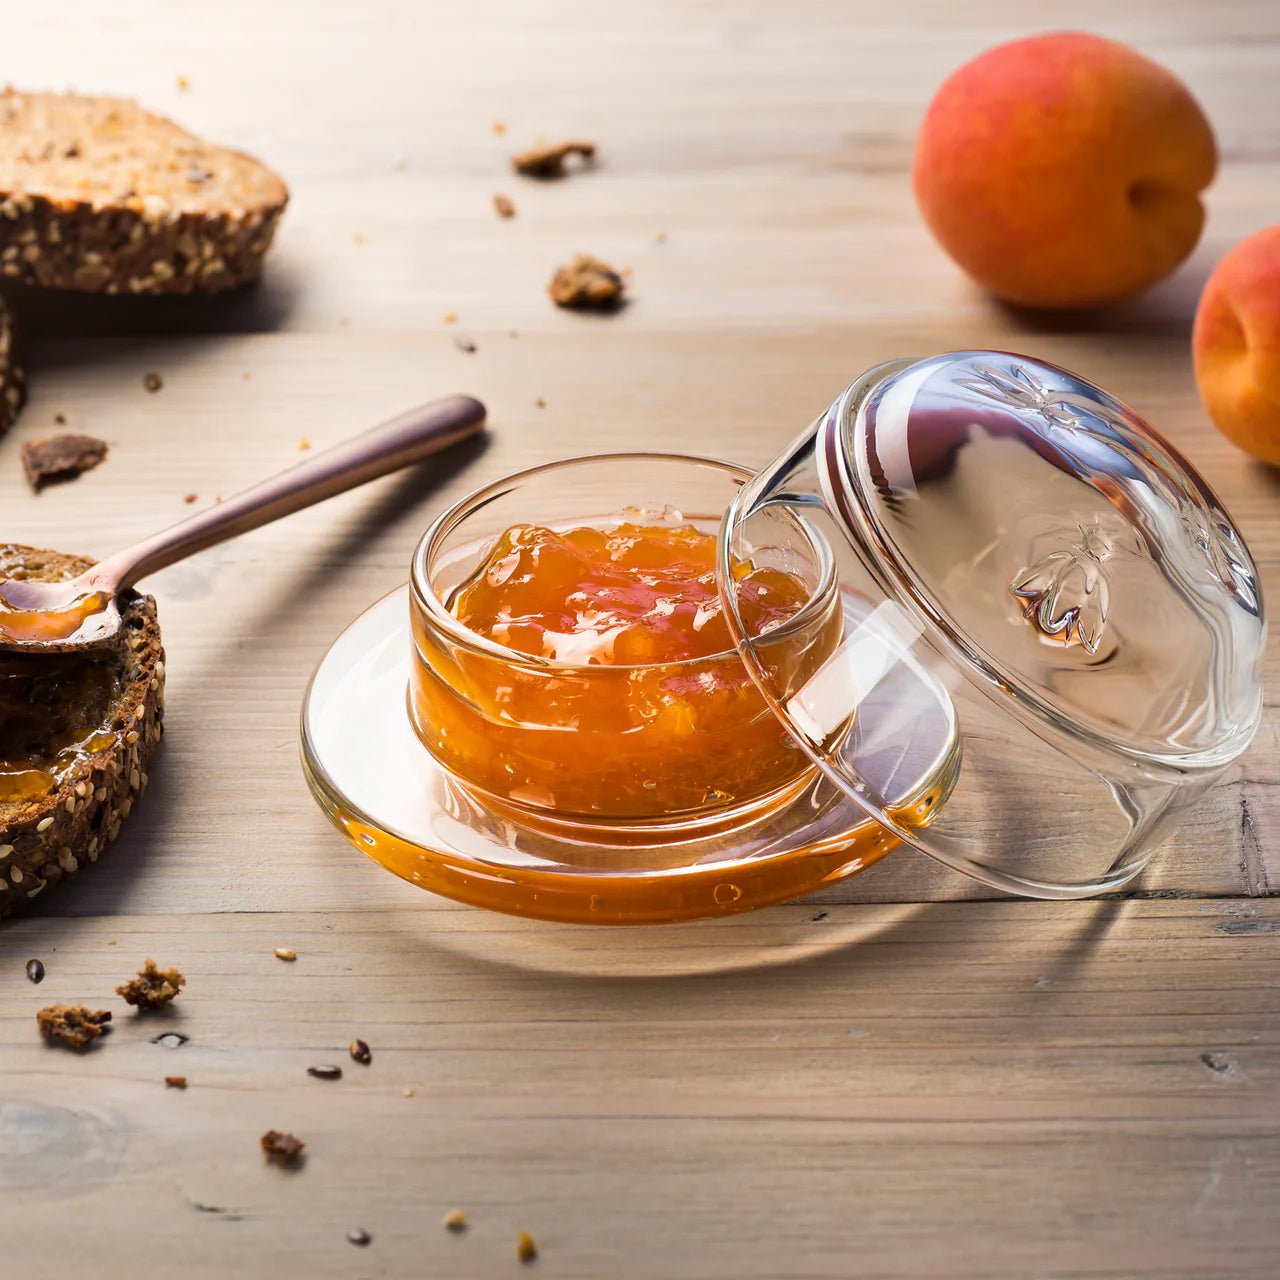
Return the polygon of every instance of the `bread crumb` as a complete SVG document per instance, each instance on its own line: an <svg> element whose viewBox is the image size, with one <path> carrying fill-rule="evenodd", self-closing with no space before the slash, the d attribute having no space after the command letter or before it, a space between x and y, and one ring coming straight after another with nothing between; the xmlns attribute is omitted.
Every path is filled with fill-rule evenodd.
<svg viewBox="0 0 1280 1280"><path fill-rule="evenodd" d="M408 165L408 160L404 157L397 157L392 164L392 169L397 172L404 171Z"/></svg>
<svg viewBox="0 0 1280 1280"><path fill-rule="evenodd" d="M77 1050L83 1050L95 1039L110 1029L105 1025L111 1021L112 1015L109 1011L91 1011L83 1005L55 1004L39 1010L36 1015L39 1028L45 1039L52 1043L60 1043Z"/></svg>
<svg viewBox="0 0 1280 1280"><path fill-rule="evenodd" d="M162 388L163 384L161 376L156 372L149 372L144 376L143 383L144 387L148 392L153 393L157 392Z"/></svg>
<svg viewBox="0 0 1280 1280"><path fill-rule="evenodd" d="M112 939L107 942L107 946L113 946L117 945L116 939Z"/></svg>
<svg viewBox="0 0 1280 1280"><path fill-rule="evenodd" d="M501 136L506 132L506 126L505 122L499 121L495 121L492 126L494 134Z"/></svg>
<svg viewBox="0 0 1280 1280"><path fill-rule="evenodd" d="M535 402L536 406L541 409L546 407L546 400L542 397L538 397Z"/></svg>
<svg viewBox="0 0 1280 1280"><path fill-rule="evenodd" d="M458 335L455 339L455 344L458 348L465 353L474 353L477 349L476 343L471 338L464 335Z"/></svg>
<svg viewBox="0 0 1280 1280"><path fill-rule="evenodd" d="M189 493L183 496L183 502L188 505L193 504L198 500L198 494L194 493Z"/></svg>
<svg viewBox="0 0 1280 1280"><path fill-rule="evenodd" d="M309 440L306 436L299 439L299 450L308 450L312 447Z"/></svg>
<svg viewBox="0 0 1280 1280"><path fill-rule="evenodd" d="M246 371L242 373L242 378L245 382L251 380L252 375L250 371Z"/></svg>
<svg viewBox="0 0 1280 1280"><path fill-rule="evenodd" d="M282 1166L293 1165L307 1144L291 1134L272 1129L261 1136L260 1143L261 1149L269 1159Z"/></svg>
<svg viewBox="0 0 1280 1280"><path fill-rule="evenodd" d="M353 237L354 243L357 245L364 245L367 241L365 236L360 233L355 233Z"/></svg>
<svg viewBox="0 0 1280 1280"><path fill-rule="evenodd" d="M511 158L511 163L515 171L523 175L545 179L557 179L566 175L565 161L572 155L579 155L585 163L594 160L596 149L595 143L582 141L568 141L554 146L538 146Z"/></svg>
<svg viewBox="0 0 1280 1280"><path fill-rule="evenodd" d="M57 425L65 425L67 421L66 414L59 412L54 414L54 423Z"/></svg>
<svg viewBox="0 0 1280 1280"><path fill-rule="evenodd" d="M446 324L451 324L455 323L458 317L456 312L452 311L448 311L443 314L442 318L442 322Z"/></svg>
<svg viewBox="0 0 1280 1280"><path fill-rule="evenodd" d="M280 947L275 949L274 953L277 958L284 961L295 961L297 957L296 951L289 948Z"/></svg>
<svg viewBox="0 0 1280 1280"><path fill-rule="evenodd" d="M664 231L660 231L656 233L655 238L656 242L660 244L666 242L667 238L667 233Z"/></svg>
<svg viewBox="0 0 1280 1280"><path fill-rule="evenodd" d="M563 266L558 269L548 287L549 294L555 304L562 308L607 310L615 308L620 303L625 286L622 276L607 264L588 255L578 254L570 266Z"/></svg>
<svg viewBox="0 0 1280 1280"><path fill-rule="evenodd" d="M187 1086L187 1077L180 1075L170 1075L164 1077L164 1082L166 1087L186 1090Z"/></svg>
<svg viewBox="0 0 1280 1280"><path fill-rule="evenodd" d="M517 1238L516 1256L519 1261L526 1263L534 1260L537 1256L537 1247L531 1235L526 1231L520 1231Z"/></svg>
<svg viewBox="0 0 1280 1280"><path fill-rule="evenodd" d="M516 208L513 201L504 194L498 193L493 196L493 204L495 211L500 218L509 219L515 216Z"/></svg>
<svg viewBox="0 0 1280 1280"><path fill-rule="evenodd" d="M352 1059L359 1063L367 1065L371 1063L372 1057L369 1045L361 1039L357 1038L352 1041L349 1047L349 1052Z"/></svg>
<svg viewBox="0 0 1280 1280"><path fill-rule="evenodd" d="M78 434L59 434L44 440L24 442L21 448L21 460L27 478L33 489L38 492L48 483L71 480L100 464L108 454L108 444L99 438Z"/></svg>
<svg viewBox="0 0 1280 1280"><path fill-rule="evenodd" d="M360 1247L364 1247L371 1243L373 1237L367 1230L361 1227L357 1227L346 1232L346 1238L350 1244Z"/></svg>
<svg viewBox="0 0 1280 1280"><path fill-rule="evenodd" d="M183 75L178 75L176 78L176 85L179 90L184 92L190 89L190 83L187 77Z"/></svg>
<svg viewBox="0 0 1280 1280"><path fill-rule="evenodd" d="M412 1098L416 1095L412 1088L408 1088L403 1091L403 1097L408 1098Z"/></svg>
<svg viewBox="0 0 1280 1280"><path fill-rule="evenodd" d="M141 1011L158 1009L172 1002L179 994L187 979L176 967L160 971L153 959L147 958L137 977L117 987L116 991L129 1005L137 1007Z"/></svg>
<svg viewBox="0 0 1280 1280"><path fill-rule="evenodd" d="M446 1229L455 1232L460 1232L466 1230L468 1223L467 1215L463 1210L455 1208L446 1213L441 1222Z"/></svg>

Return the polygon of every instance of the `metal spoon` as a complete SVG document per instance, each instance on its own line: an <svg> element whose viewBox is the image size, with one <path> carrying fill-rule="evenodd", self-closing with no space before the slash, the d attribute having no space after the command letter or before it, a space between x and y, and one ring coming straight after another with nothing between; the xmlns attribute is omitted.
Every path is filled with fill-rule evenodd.
<svg viewBox="0 0 1280 1280"><path fill-rule="evenodd" d="M14 579L0 581L0 650L31 652L62 652L103 644L117 634L122 622L115 597L145 576L207 548L418 461L482 430L487 412L479 400L456 395L416 408L99 562L77 578L60 583Z"/></svg>

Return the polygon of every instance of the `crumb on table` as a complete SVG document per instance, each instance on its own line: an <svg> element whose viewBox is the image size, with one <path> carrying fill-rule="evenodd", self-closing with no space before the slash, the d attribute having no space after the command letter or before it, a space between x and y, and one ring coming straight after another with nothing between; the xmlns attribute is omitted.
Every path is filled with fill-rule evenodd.
<svg viewBox="0 0 1280 1280"><path fill-rule="evenodd" d="M45 1039L52 1043L60 1043L77 1050L83 1050L95 1039L110 1029L105 1025L111 1021L112 1015L109 1011L92 1011L82 1005L55 1004L39 1010L37 1016L39 1028Z"/></svg>
<svg viewBox="0 0 1280 1280"><path fill-rule="evenodd" d="M616 307L622 299L625 283L621 275L609 265L589 255L578 254L571 265L559 267L547 289L556 306L574 309L610 309Z"/></svg>
<svg viewBox="0 0 1280 1280"><path fill-rule="evenodd" d="M178 996L187 979L176 967L160 971L153 959L148 958L135 978L117 987L116 992L129 1004L136 1007L141 1011L158 1009L172 1002Z"/></svg>
<svg viewBox="0 0 1280 1280"><path fill-rule="evenodd" d="M495 211L500 218L509 219L515 216L516 210L514 202L506 195L498 193L493 196L493 204Z"/></svg>
<svg viewBox="0 0 1280 1280"><path fill-rule="evenodd" d="M48 483L70 480L97 466L107 457L108 443L98 438L80 434L61 434L42 440L24 442L21 448L21 461L29 483L37 492Z"/></svg>
<svg viewBox="0 0 1280 1280"><path fill-rule="evenodd" d="M290 1165L295 1163L307 1144L290 1133L272 1129L263 1134L260 1140L261 1149L269 1160L281 1165Z"/></svg>
<svg viewBox="0 0 1280 1280"><path fill-rule="evenodd" d="M594 160L596 152L596 144L592 142L571 140L560 144L537 146L512 158L511 163L516 172L526 176L548 179L556 179L564 176L566 172L566 159L577 154L585 163Z"/></svg>

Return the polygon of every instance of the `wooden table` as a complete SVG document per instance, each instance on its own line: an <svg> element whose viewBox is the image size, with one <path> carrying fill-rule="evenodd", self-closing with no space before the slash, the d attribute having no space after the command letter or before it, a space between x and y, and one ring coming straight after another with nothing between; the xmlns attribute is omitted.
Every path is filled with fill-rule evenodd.
<svg viewBox="0 0 1280 1280"><path fill-rule="evenodd" d="M914 855L898 855L814 901L711 924L627 932L558 927L490 915L426 896L361 858L324 822L300 778L295 723L306 677L349 618L404 578L411 545L442 503L513 468L582 451L667 446L763 463L866 365L894 355L982 345L1019 348L1075 367L1137 405L1186 450L1229 502L1280 599L1280 484L1214 434L1197 402L1188 357L1189 322L1204 275L1232 243L1277 218L1280 8L1272 4L1094 0L1029 8L1012 0L751 3L474 0L470 3L67 0L7 14L5 75L21 84L128 93L276 164L294 195L265 284L238 298L172 307L26 298L32 401L0 453L4 537L99 554L259 477L425 397L465 389L491 406L490 444L436 472L386 480L155 577L169 653L169 729L148 795L110 856L27 918L0 924L0 1273L17 1278L514 1276L516 1231L530 1230L541 1254L530 1274L583 1278L1273 1276L1280 1270L1280 934L1277 716L1272 707L1258 741L1124 899L1065 904L1001 901ZM951 67L1031 22L1093 29L1134 43L1187 79L1216 125L1224 158L1205 239L1189 265L1141 300L1102 316L1033 326L987 301L944 259L914 213L907 173L914 131L932 90ZM146 955L184 968L190 985L164 1025L125 1018L100 1050L78 1057L39 1044L33 1013L55 998L103 1004ZM17 444L50 432L56 414L111 441L110 461L74 485L31 497L18 473ZM582 249L634 268L633 305L605 319L557 313L543 294L552 267ZM598 171L550 186L515 180L505 157L534 138L586 134L603 149ZM270 1126L305 1137L310 1159L293 1175L264 1165L256 1141ZM347 1063L342 1082L309 1079L307 1065ZM374 1047L369 1068L345 1060L353 1035ZM159 1026L191 1037L179 1050L150 1042ZM471 1215L463 1235L440 1226L453 1206ZM38 990L22 972L37 954L49 970ZM493 216L495 191L515 199L516 219Z"/></svg>

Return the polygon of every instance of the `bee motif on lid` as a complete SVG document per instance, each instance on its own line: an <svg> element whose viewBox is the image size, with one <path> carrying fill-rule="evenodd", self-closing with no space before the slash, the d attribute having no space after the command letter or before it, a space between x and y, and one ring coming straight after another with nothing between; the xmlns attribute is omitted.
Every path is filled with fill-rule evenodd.
<svg viewBox="0 0 1280 1280"><path fill-rule="evenodd" d="M1103 565L1111 556L1113 548L1099 524L1095 521L1087 526L1077 526L1076 530L1061 529L1063 545L1045 555L1017 574L1010 585L1010 591L1018 600L1024 616L1035 624L1044 635L1060 639L1064 645L1079 643L1090 654L1098 653L1108 614L1110 595L1108 580Z"/></svg>

